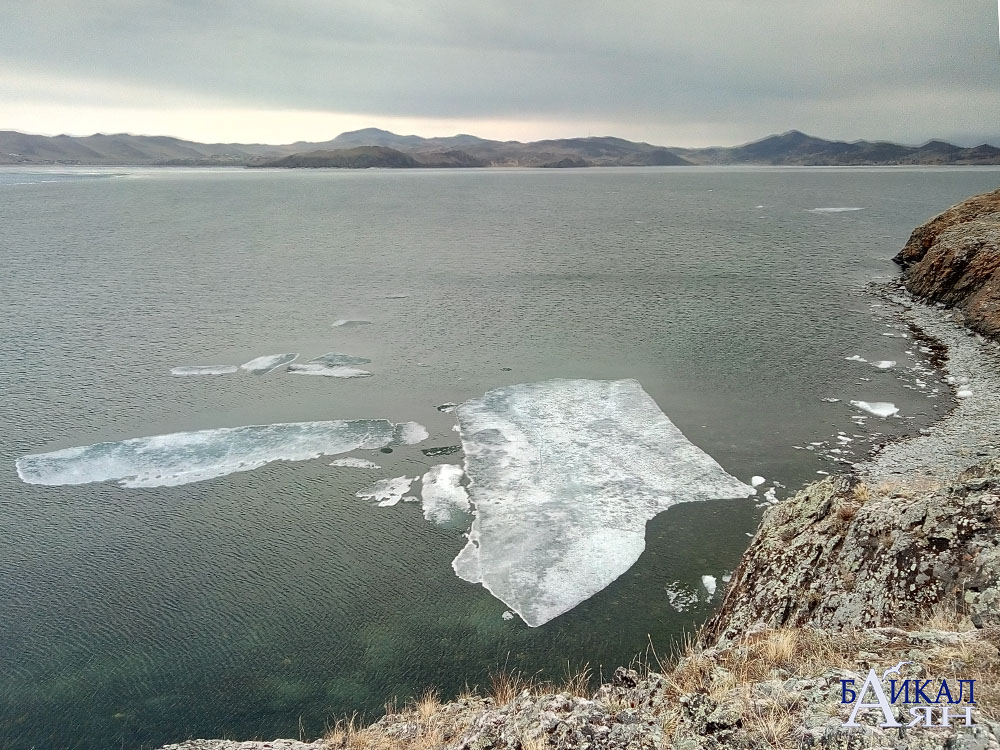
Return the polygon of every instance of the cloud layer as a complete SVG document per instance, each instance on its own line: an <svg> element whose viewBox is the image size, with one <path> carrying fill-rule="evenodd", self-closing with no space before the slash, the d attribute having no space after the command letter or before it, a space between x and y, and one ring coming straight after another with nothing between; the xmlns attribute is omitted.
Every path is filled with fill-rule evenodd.
<svg viewBox="0 0 1000 750"><path fill-rule="evenodd" d="M356 2L248 0L206 3L195 0L43 0L10 0L0 35L0 125L28 130L26 119L56 130L81 131L74 123L53 121L75 111L85 124L103 119L149 122L161 111L164 123L188 130L177 134L209 140L253 134L252 121L219 113L284 113L290 139L309 135L293 132L296 123L372 125L467 126L500 138L584 134L593 128L670 144L731 143L794 127L830 137L884 137L913 143L936 135L970 143L1000 136L1000 70L996 10L990 2L943 3L938 0L755 0L624 0L615 4L591 1L429 0L420 4L395 0ZM280 132L262 126L263 136Z"/></svg>

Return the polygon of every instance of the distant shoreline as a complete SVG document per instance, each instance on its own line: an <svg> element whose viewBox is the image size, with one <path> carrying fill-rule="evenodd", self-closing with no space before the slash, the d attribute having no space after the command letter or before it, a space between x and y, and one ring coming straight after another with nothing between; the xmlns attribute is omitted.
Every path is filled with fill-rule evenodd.
<svg viewBox="0 0 1000 750"><path fill-rule="evenodd" d="M43 136L0 130L0 165L254 167L320 168L335 167L358 169L375 167L396 168L446 167L451 168L581 168L610 166L1000 166L1000 148L986 143L967 148L936 139L916 147L881 141L837 141L814 137L795 130L738 146L697 148L660 146L613 137L564 138L532 142L498 141L463 135L440 138L405 136L371 128L341 134L326 142L300 142L284 145L252 144L206 144L169 137L123 134L82 136Z"/></svg>

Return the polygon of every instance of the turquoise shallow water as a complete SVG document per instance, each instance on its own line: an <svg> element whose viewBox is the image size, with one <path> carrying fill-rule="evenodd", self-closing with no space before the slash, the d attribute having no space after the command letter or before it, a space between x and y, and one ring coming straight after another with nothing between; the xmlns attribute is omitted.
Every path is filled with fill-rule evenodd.
<svg viewBox="0 0 1000 750"><path fill-rule="evenodd" d="M464 543L460 530L427 525L414 504L377 509L353 496L374 477L420 474L435 462L419 449L457 444L454 416L434 407L478 396L495 386L561 377L636 378L686 436L744 482L757 473L793 488L835 467L827 448L795 450L838 433L903 435L932 419L945 405L913 387L919 354L860 292L867 280L896 273L890 259L916 224L962 197L997 186L995 169L673 169L547 171L0 170L0 394L0 745L7 749L149 747L190 736L289 736L321 733L327 721L436 685L446 694L487 679L500 664L558 678L568 664L607 671L654 643L664 648L712 608L704 599L684 612L671 608L667 589L697 591L701 575L720 576L734 566L761 512L750 500L725 500L676 506L649 522L646 553L628 573L583 605L535 630L500 618L505 605L454 575L449 563ZM326 460L278 464L180 487L128 489L109 483L45 488L19 482L13 461L28 453L181 430L345 418L421 422L432 434L426 443L370 456L384 467L379 474L331 468ZM170 378L172 366L242 363L258 355L293 351L311 357L337 350L370 358L373 378L342 380L274 374ZM853 425L849 399L894 402L903 418ZM900 362L886 374L844 357ZM345 317L371 320L368 326L331 328ZM820 207L861 207L863 211L816 213Z"/></svg>

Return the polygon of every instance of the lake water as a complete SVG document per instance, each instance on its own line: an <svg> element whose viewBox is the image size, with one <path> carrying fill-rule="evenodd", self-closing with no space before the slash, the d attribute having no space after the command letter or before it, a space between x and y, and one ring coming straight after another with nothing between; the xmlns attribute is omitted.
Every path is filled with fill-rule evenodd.
<svg viewBox="0 0 1000 750"><path fill-rule="evenodd" d="M507 607L482 588L456 578L450 562L465 542L461 529L429 525L414 502L378 508L354 495L377 478L420 474L437 462L461 463L462 453L428 458L421 449L458 445L454 415L435 406L477 397L493 387L558 378L636 379L684 434L741 481L762 474L779 497L864 452L870 439L913 432L946 408L916 346L862 290L867 281L897 272L890 260L916 224L968 195L997 187L1000 170L989 168L784 169L716 168L412 171L84 170L54 168L0 170L0 746L10 750L144 748L192 737L316 736L337 718L355 711L376 715L385 700L437 686L446 697L504 667L555 678L585 663L606 674L653 643L663 651L712 610L701 576L721 577L734 567L763 511L751 498L679 504L648 523L646 551L634 567L598 595L537 629L500 617ZM26 454L171 432L253 424L370 418L420 422L431 434L422 444L353 454L381 464L379 472L330 467L330 458L278 464L182 486L127 489L112 482L43 487L19 481L14 462ZM238 364L267 353L300 352L300 362L332 350L363 356L373 377L347 380L286 374L171 377L171 367ZM895 403L899 417L859 419L849 400ZM331 327L337 319L365 319L371 325ZM885 372L870 365L878 359L898 362Z"/></svg>

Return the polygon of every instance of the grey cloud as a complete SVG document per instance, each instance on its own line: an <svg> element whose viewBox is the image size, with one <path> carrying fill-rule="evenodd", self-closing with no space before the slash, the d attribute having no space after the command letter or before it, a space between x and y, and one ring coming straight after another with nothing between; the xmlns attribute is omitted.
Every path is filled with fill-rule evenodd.
<svg viewBox="0 0 1000 750"><path fill-rule="evenodd" d="M885 137L918 138L950 130L957 134L989 133L997 121L982 122L981 109L1000 115L1000 57L995 6L988 2L921 0L625 0L617 3L571 0L529 2L449 0L340 2L251 0L206 3L193 0L36 0L9 0L8 21L0 27L0 65L56 76L81 76L136 86L164 87L256 107L364 112L374 115L447 118L550 118L673 123L736 122L750 132L827 123L820 135L845 133L860 120L875 128L880 100L911 100L910 108L887 107L882 125Z"/></svg>

